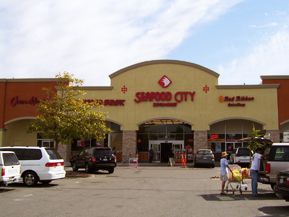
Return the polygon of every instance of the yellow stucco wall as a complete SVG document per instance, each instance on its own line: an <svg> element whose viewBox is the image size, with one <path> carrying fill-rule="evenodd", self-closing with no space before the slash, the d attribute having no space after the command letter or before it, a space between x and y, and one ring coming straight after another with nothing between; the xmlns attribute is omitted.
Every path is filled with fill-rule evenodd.
<svg viewBox="0 0 289 217"><path fill-rule="evenodd" d="M238 118L256 121L263 124L265 129L271 130L278 129L277 87L272 85L267 86L263 85L247 86L218 86L218 74L203 67L193 64L177 61L167 61L154 61L138 64L121 70L111 75L111 88L84 88L87 93L85 99L121 99L125 100L124 106L106 106L102 109L108 113L108 119L121 125L121 130L137 130L140 123L156 118L170 118L182 120L192 125L192 130L209 130L210 124L221 120ZM179 91L188 91L195 92L194 101L185 101L178 103L176 107L154 107L152 102L147 102L135 103L136 93L141 91L148 92L164 92L169 91L173 95ZM232 97L243 96L254 97L253 101L245 101L245 107L229 107L227 102L219 102L219 96L227 96ZM166 88L161 87L158 83L159 79L165 75L172 81L171 85ZM209 87L209 92L203 91L203 87ZM125 85L127 92L123 93L121 90Z"/></svg>
<svg viewBox="0 0 289 217"><path fill-rule="evenodd" d="M20 120L13 122L6 125L5 137L3 142L3 146L36 146L37 141L37 137L36 133L27 133L27 130L30 123L30 120Z"/></svg>

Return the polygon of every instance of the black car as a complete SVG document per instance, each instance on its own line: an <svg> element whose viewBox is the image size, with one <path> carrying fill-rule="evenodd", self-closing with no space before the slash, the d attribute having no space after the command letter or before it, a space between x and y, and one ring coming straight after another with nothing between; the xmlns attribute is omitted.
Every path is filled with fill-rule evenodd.
<svg viewBox="0 0 289 217"><path fill-rule="evenodd" d="M77 155L72 157L70 161L73 171L77 171L80 168L84 168L86 172L96 171L101 170L106 170L110 173L113 173L116 166L116 157L113 153L111 149L108 147L93 147L91 148L87 148L82 151Z"/></svg>
<svg viewBox="0 0 289 217"><path fill-rule="evenodd" d="M277 176L277 179L275 191L276 194L279 198L284 199L289 202L289 171L284 171L286 172L279 172Z"/></svg>

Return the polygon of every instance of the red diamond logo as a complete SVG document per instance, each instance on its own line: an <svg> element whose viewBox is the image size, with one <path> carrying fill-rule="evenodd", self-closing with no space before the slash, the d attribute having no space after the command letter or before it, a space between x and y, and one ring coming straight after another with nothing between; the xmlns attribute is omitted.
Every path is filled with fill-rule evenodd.
<svg viewBox="0 0 289 217"><path fill-rule="evenodd" d="M160 86L164 87L162 88L167 88L172 82L165 74L164 76L162 76L158 82Z"/></svg>

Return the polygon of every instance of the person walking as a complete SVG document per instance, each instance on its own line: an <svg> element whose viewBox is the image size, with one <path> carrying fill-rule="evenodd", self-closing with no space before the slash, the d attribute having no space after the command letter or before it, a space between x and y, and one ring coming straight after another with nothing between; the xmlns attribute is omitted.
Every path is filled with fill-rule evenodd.
<svg viewBox="0 0 289 217"><path fill-rule="evenodd" d="M172 168L175 164L174 155L174 153L172 149L171 148L170 150L168 158L169 156L169 163Z"/></svg>
<svg viewBox="0 0 289 217"><path fill-rule="evenodd" d="M262 156L261 152L263 151L259 148L257 148L255 153L253 154L252 159L250 170L251 181L252 191L252 195L255 197L259 196L258 195L258 180L260 167L261 163Z"/></svg>
<svg viewBox="0 0 289 217"><path fill-rule="evenodd" d="M149 150L149 162L152 163L154 154L154 152L152 148Z"/></svg>
<svg viewBox="0 0 289 217"><path fill-rule="evenodd" d="M225 190L225 186L228 179L227 172L228 163L227 156L228 156L227 152L223 152L221 153L220 168L220 172L221 188L221 193L219 194L223 195L227 195L226 194L224 190Z"/></svg>

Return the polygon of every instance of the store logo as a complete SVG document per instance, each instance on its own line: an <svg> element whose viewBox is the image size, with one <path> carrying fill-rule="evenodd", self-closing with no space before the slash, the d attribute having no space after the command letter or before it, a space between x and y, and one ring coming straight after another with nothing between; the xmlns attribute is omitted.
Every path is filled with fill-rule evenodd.
<svg viewBox="0 0 289 217"><path fill-rule="evenodd" d="M165 75L163 76L162 76L160 80L158 82L160 85L161 86L164 88L166 88L173 82Z"/></svg>

